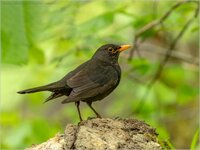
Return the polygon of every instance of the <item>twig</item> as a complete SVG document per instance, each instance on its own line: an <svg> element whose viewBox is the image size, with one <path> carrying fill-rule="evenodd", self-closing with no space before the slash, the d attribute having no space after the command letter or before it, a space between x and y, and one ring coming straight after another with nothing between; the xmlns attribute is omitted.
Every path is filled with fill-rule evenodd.
<svg viewBox="0 0 200 150"><path fill-rule="evenodd" d="M184 25L182 29L177 36L172 42L169 47L168 51L166 53L165 57L161 63L160 64L154 77L149 84L150 85L154 83L157 79L158 78L159 78L161 73L163 69L163 68L167 62L171 55L172 51L175 47L177 43L183 35L193 21L198 16L199 8L199 4L195 12L194 17L193 17L187 21L185 25Z"/></svg>
<svg viewBox="0 0 200 150"><path fill-rule="evenodd" d="M175 47L177 43L191 24L197 17L199 13L199 3L197 8L198 9L196 9L193 17L187 21L179 33L176 37L172 42L169 47L168 51L167 51L165 56L164 58L159 65L159 66L154 76L147 86L147 87L143 96L136 110L136 112L137 112L141 111L144 104L144 101L148 95L150 90L156 81L159 79L164 67L166 64L171 55L172 51Z"/></svg>
<svg viewBox="0 0 200 150"><path fill-rule="evenodd" d="M171 50L171 54L169 54L169 57L182 61L186 63L196 65L197 65L198 67L199 63L197 58L188 56L188 54L181 53L177 51ZM164 51L166 49L162 49L163 51L159 50L158 52L158 50L154 50L154 53L158 55L164 55L164 56L166 55L166 51ZM144 51L148 53L152 53L153 52L146 49L142 49L141 51Z"/></svg>
<svg viewBox="0 0 200 150"><path fill-rule="evenodd" d="M129 58L130 61L132 59L134 52L135 51L136 51L138 46L137 43L138 39L139 41L139 36L146 32L147 31L163 23L171 14L174 10L183 4L191 2L197 3L198 5L198 1L192 1L188 0L186 1L182 1L178 2L169 9L160 19L156 20L153 21L146 25L142 28L136 32L133 44L137 44L135 45L134 46L130 51Z"/></svg>

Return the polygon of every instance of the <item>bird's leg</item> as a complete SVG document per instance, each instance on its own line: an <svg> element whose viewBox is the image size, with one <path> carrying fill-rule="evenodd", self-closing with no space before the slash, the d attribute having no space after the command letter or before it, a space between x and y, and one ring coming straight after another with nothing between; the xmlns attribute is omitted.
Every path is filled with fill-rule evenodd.
<svg viewBox="0 0 200 150"><path fill-rule="evenodd" d="M77 108L80 120L81 122L82 120L82 119L79 107L80 103L80 101L76 101L78 102L75 102L75 104Z"/></svg>
<svg viewBox="0 0 200 150"><path fill-rule="evenodd" d="M98 118L103 118L99 115L101 114L98 114L94 108L92 106L92 102L87 102L88 106L91 108Z"/></svg>

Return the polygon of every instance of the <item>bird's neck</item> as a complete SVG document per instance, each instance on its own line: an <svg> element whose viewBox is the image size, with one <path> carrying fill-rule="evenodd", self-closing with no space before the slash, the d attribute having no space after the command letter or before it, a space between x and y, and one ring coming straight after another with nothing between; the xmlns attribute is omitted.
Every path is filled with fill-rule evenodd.
<svg viewBox="0 0 200 150"><path fill-rule="evenodd" d="M91 58L96 61L103 62L103 63L113 65L118 64L118 58L115 57L108 59L109 58L99 57L94 58L96 57Z"/></svg>
<svg viewBox="0 0 200 150"><path fill-rule="evenodd" d="M114 55L110 55L107 53L106 55L105 53L103 54L93 55L92 59L93 59L103 62L107 64L114 64L112 65L117 64L118 64L118 62L119 54Z"/></svg>

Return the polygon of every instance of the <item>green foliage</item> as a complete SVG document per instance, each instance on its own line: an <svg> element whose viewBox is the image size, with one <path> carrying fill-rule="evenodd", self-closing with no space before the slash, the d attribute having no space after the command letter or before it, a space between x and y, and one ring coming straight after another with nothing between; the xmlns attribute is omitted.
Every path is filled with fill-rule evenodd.
<svg viewBox="0 0 200 150"><path fill-rule="evenodd" d="M2 53L3 59L1 60L5 63L19 64L26 63L27 63L30 56L35 58L34 59L34 60L39 62L40 63L44 63L44 55L40 47L40 43L42 39L41 33L45 28L44 29L43 19L41 15L45 12L45 8L44 5L41 5L33 2L19 1L15 3L3 1L2 4L2 25L1 29L2 37Z"/></svg>
<svg viewBox="0 0 200 150"><path fill-rule="evenodd" d="M79 119L74 104L61 105L59 99L42 104L43 100L50 94L48 92L25 95L19 95L15 92L19 90L48 83L59 79L78 65L90 58L96 49L105 43L132 44L136 31L143 27L154 19L160 18L176 1L166 1L158 2L156 7L153 1L138 1L126 0L125 2L119 1L52 1L20 1L2 1L1 10L1 37L2 61L1 84L1 100L0 121L2 129L0 132L2 149L22 149L46 140L62 130L67 123L77 123ZM184 123L180 122L181 126L191 123L196 125L196 115L188 120L187 116L198 108L197 107L199 93L198 78L199 72L196 66L179 60L173 59L166 65L160 77L149 92L147 97L145 98L143 107L139 113L135 112L146 90L146 86L150 81L159 65L160 56L156 56L153 48L150 55L146 54L141 58L137 57L136 53L131 61L127 61L127 56L130 52L124 52L121 56L119 61L122 67L122 77L120 85L109 97L102 101L94 104L98 111L102 113L106 117L134 117L143 120L156 128L162 141L167 140L165 144L172 149L179 148L188 148L195 149L197 144L198 132L193 135L194 129L192 128L186 139L176 140L183 136L185 130L177 134L176 130L180 125L175 123L178 120L185 119ZM177 34L181 29L183 25L193 14L196 7L193 3L188 3L173 11L171 15L162 25L147 31L140 37L143 43L151 43L156 46L160 46L168 48L170 42ZM178 52L193 56L197 55L199 25L197 20L191 26L183 38L179 42L176 48ZM84 117L93 116L93 113L84 104L80 107ZM193 138L192 143L184 142Z"/></svg>
<svg viewBox="0 0 200 150"><path fill-rule="evenodd" d="M14 63L24 63L28 61L28 53L29 43L28 38L26 34L25 27L24 23L25 23L23 15L23 7L22 2L18 2L20 3L17 5L10 4L4 1L3 3L2 1L2 19L1 30L2 44L2 60L3 62Z"/></svg>
<svg viewBox="0 0 200 150"><path fill-rule="evenodd" d="M168 149L172 150L175 150L174 146L171 144L169 140L166 140L162 141L162 140L158 142L161 144L163 149L166 150L170 150Z"/></svg>
<svg viewBox="0 0 200 150"><path fill-rule="evenodd" d="M137 75L142 75L149 74L147 73L151 70L150 66L151 68L150 62L146 59L141 59L135 58L137 59L133 59L130 63L132 66L132 68L136 71L134 72L139 74Z"/></svg>

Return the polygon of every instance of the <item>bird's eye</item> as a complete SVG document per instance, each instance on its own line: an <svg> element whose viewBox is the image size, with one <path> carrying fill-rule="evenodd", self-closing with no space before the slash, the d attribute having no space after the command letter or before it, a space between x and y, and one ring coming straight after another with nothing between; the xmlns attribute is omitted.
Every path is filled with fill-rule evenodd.
<svg viewBox="0 0 200 150"><path fill-rule="evenodd" d="M111 46L110 48L109 46L108 51L113 51L114 50Z"/></svg>

